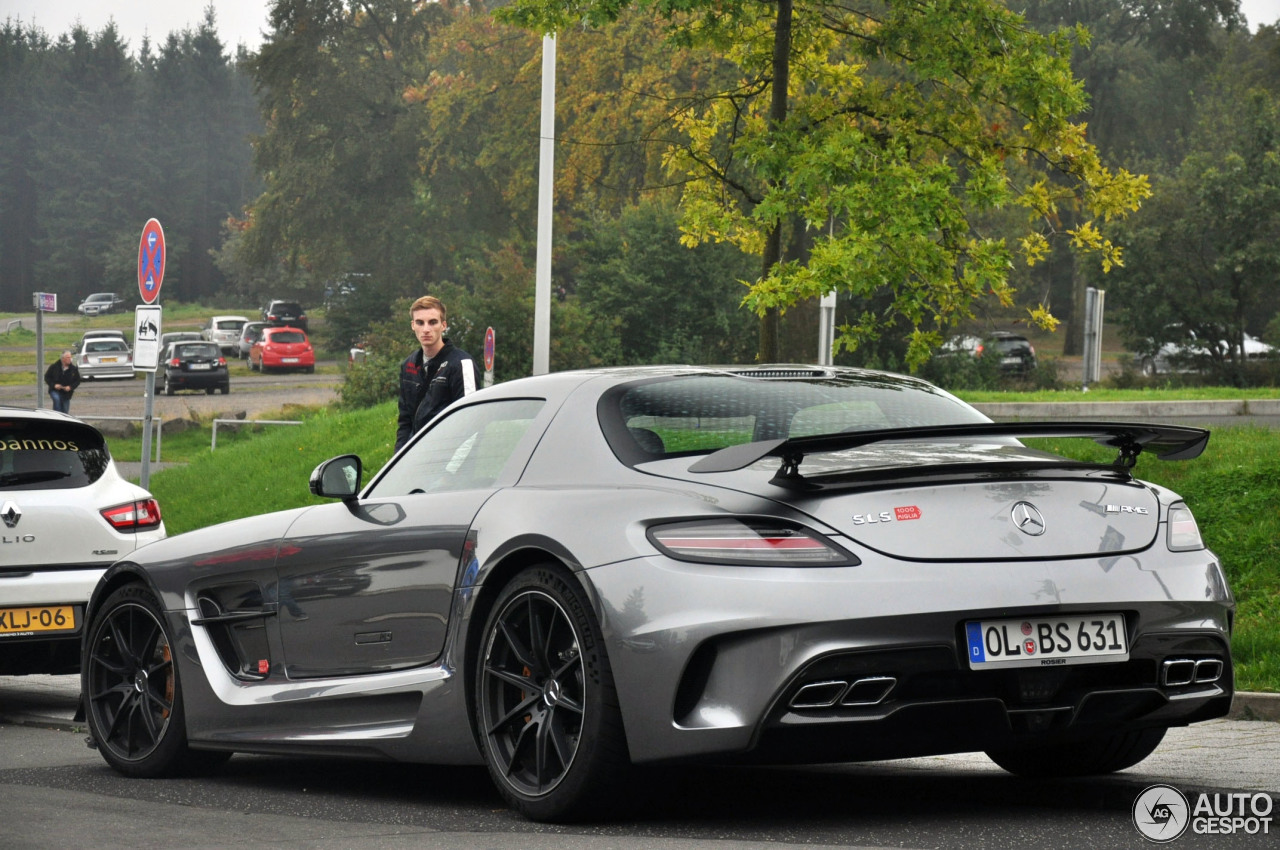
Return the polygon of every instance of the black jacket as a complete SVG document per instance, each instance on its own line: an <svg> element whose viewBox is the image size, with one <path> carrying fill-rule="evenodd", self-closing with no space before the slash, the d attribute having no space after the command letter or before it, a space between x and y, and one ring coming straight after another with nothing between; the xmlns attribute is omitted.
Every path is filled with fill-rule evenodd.
<svg viewBox="0 0 1280 850"><path fill-rule="evenodd" d="M81 376L77 366L74 361L63 369L61 357L49 366L44 375L44 380L49 391L53 392L54 385L63 385L71 388L66 392L69 397L81 382Z"/></svg>
<svg viewBox="0 0 1280 850"><path fill-rule="evenodd" d="M398 420L395 449L399 450L409 439L447 405L460 398L475 391L479 386L479 369L469 355L446 340L442 349L423 366L424 352L419 348L401 364Z"/></svg>

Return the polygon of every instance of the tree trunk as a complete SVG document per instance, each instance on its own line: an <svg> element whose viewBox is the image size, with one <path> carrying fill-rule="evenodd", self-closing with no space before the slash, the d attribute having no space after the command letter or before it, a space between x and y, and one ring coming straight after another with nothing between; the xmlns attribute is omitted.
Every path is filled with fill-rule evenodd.
<svg viewBox="0 0 1280 850"><path fill-rule="evenodd" d="M793 0L778 0L778 6L773 53L773 76L769 119L771 128L781 128L787 118L788 104L789 69ZM776 363L780 357L780 308L770 306L761 319L758 363ZM762 278L767 276L775 265L781 261L781 223L777 223L771 230L766 241L762 259Z"/></svg>

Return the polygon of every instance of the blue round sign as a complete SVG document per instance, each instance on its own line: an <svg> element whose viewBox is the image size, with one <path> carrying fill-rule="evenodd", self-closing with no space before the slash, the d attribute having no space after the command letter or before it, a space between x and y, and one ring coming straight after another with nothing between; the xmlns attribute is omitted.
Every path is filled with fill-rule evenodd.
<svg viewBox="0 0 1280 850"><path fill-rule="evenodd" d="M140 295L144 303L151 304L158 298L164 275L166 253L163 229L158 221L153 218L148 221L143 229L139 247L138 264L138 283Z"/></svg>

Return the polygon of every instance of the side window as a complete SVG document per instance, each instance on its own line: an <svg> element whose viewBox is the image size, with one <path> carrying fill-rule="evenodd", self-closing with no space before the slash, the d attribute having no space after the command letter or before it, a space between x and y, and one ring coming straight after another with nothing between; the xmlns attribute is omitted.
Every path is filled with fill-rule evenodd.
<svg viewBox="0 0 1280 850"><path fill-rule="evenodd" d="M446 492L492 486L498 479L519 443L543 406L543 400L517 399L469 405L449 415L434 426L403 455L368 494L372 497L400 496L409 494Z"/></svg>

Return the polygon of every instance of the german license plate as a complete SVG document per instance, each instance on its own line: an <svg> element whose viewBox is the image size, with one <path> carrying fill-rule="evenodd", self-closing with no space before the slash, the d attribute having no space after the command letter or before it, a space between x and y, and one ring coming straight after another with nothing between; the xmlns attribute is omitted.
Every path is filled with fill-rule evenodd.
<svg viewBox="0 0 1280 850"><path fill-rule="evenodd" d="M72 631L76 629L75 609L71 606L44 606L0 609L0 634L7 634L33 632Z"/></svg>
<svg viewBox="0 0 1280 850"><path fill-rule="evenodd" d="M1076 616L1057 616L975 621L967 622L965 626L970 668L977 669L1020 667L1044 667L1074 664L1124 661L1128 659L1127 636L1123 614L1108 613Z"/></svg>
<svg viewBox="0 0 1280 850"><path fill-rule="evenodd" d="M283 357L282 360L283 363L298 363L300 358L295 357Z"/></svg>
<svg viewBox="0 0 1280 850"><path fill-rule="evenodd" d="M190 363L190 369L195 370L211 370L211 364L207 363Z"/></svg>
<svg viewBox="0 0 1280 850"><path fill-rule="evenodd" d="M103 357L98 361L101 363L114 363L118 362L118 357Z"/></svg>

